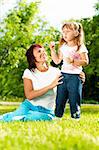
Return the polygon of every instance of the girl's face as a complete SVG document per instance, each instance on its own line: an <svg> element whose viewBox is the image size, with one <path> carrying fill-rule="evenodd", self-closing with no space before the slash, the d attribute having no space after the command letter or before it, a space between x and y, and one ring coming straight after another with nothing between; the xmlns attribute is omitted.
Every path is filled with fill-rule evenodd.
<svg viewBox="0 0 99 150"><path fill-rule="evenodd" d="M33 53L34 56L37 62L46 62L47 60L47 55L45 50L42 46L42 48L34 48Z"/></svg>
<svg viewBox="0 0 99 150"><path fill-rule="evenodd" d="M70 41L74 40L75 38L75 30L67 28L66 27L65 25L64 28L62 30L63 39L68 43Z"/></svg>

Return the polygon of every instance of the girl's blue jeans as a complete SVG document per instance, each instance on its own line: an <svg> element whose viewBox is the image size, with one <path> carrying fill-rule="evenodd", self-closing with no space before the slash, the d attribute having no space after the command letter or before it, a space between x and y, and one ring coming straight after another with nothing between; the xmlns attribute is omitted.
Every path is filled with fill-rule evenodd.
<svg viewBox="0 0 99 150"><path fill-rule="evenodd" d="M80 107L82 96L82 85L81 80L79 76L80 75L75 74L72 74L62 73L63 79L62 78L63 83L59 85L58 85L57 89L56 104L55 112L55 116L60 117L62 117L64 112L66 103L69 98L70 107L71 117L77 119L75 118L80 118Z"/></svg>
<svg viewBox="0 0 99 150"><path fill-rule="evenodd" d="M17 110L14 111L9 113L4 114L0 116L0 121L8 122L17 120L18 122L18 120L25 121L34 121L39 120L37 121L45 120L43 121L48 120L52 120L55 116L53 111L40 106L35 106L31 104L28 100L25 100L25 101L21 103Z"/></svg>

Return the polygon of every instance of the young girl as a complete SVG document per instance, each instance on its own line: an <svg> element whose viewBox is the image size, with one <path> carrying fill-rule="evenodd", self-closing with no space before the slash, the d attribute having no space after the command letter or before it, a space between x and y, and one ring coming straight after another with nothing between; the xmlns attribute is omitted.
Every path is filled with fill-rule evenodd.
<svg viewBox="0 0 99 150"><path fill-rule="evenodd" d="M84 34L82 26L80 23L72 22L66 22L62 27L62 37L60 41L60 46L58 54L55 53L55 46L54 42L51 42L50 45L51 52L51 56L55 64L59 64L63 59L63 63L62 67L61 72L64 78L62 79L64 84L58 85L57 90L56 102L55 115L58 117L62 117L64 112L65 105L68 99L69 99L70 103L70 107L71 117L76 119L79 118L80 118L80 106L82 95L82 84L79 75L82 71L82 66L84 66L88 64L88 56L87 54L88 52L84 44Z"/></svg>

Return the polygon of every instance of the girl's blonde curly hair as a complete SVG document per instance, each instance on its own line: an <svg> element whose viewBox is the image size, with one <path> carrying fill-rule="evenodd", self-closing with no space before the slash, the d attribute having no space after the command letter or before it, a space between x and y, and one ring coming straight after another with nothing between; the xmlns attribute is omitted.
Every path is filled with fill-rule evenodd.
<svg viewBox="0 0 99 150"><path fill-rule="evenodd" d="M77 50L78 51L80 47L84 42L84 33L83 28L81 24L82 23L72 22L67 22L63 24L62 29L62 31L65 26L66 28L71 30L75 30L79 33L78 34L75 38L74 40L75 40L78 47ZM63 45L65 43L67 43L62 36L59 43L59 47Z"/></svg>

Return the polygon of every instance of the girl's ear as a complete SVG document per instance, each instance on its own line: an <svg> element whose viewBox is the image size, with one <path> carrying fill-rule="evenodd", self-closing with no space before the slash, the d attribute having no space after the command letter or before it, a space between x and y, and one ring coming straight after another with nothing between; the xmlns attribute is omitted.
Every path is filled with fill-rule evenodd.
<svg viewBox="0 0 99 150"><path fill-rule="evenodd" d="M77 30L74 31L74 35L76 38L79 34L79 31Z"/></svg>

